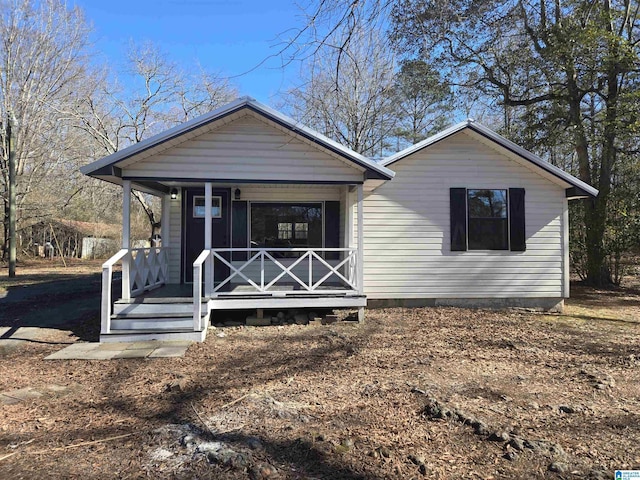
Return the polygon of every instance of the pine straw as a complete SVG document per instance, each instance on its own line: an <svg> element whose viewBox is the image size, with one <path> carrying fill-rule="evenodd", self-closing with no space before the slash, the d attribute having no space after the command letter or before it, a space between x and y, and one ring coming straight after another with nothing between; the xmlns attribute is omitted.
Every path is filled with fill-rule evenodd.
<svg viewBox="0 0 640 480"><path fill-rule="evenodd" d="M480 438L466 425L444 420L432 421L421 415L424 400L410 390L416 386L443 402L480 418L493 428L519 432L525 437L558 442L567 453L569 469L586 474L591 471L640 468L640 350L640 326L636 323L517 312L498 312L446 308L369 310L365 325L344 323L320 327L228 328L223 339L211 333L205 343L191 346L184 359L44 362L42 358L57 347L44 344L30 345L0 360L0 391L51 383L80 385L72 394L55 399L44 397L28 403L0 406L0 457L13 451L9 446L33 439L31 444L16 448L19 453L0 462L0 478L28 477L33 478L248 478L245 472L213 466L178 444L181 435L160 429L170 424L206 426L213 432L226 432L227 441L241 443L248 437L259 437L265 447L258 458L277 467L282 478L423 478L408 455L424 457L429 478L547 478L550 459L527 451L512 462L503 458L503 445ZM116 441L59 451L56 447L133 433L137 435ZM180 461L152 460L151 453L160 447L173 452ZM188 381L183 391L166 391L167 384L183 375ZM559 405L572 406L578 413L560 413ZM33 458L28 452L50 450L49 454Z"/></svg>

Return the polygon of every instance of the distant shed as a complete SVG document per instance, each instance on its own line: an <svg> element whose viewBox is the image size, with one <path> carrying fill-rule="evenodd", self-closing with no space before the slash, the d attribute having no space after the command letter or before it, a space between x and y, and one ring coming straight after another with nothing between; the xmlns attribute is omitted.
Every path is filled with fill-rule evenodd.
<svg viewBox="0 0 640 480"><path fill-rule="evenodd" d="M119 241L121 234L121 225L61 219L49 219L40 221L22 229L20 233L23 253L35 256L46 257L60 256L92 259L95 258L107 258L119 250Z"/></svg>

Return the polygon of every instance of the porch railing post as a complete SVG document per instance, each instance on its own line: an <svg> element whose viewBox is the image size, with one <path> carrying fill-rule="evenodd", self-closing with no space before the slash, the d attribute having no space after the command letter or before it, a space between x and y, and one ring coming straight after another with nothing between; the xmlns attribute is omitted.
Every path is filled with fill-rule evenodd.
<svg viewBox="0 0 640 480"><path fill-rule="evenodd" d="M194 303L193 312L193 327L194 331L201 331L204 327L202 320L202 271L203 265L211 254L211 250L203 250L193 264L193 299Z"/></svg>
<svg viewBox="0 0 640 480"><path fill-rule="evenodd" d="M112 279L113 265L127 257L130 251L127 249L121 249L113 256L102 265L102 278L101 317L101 334L106 334L110 333L111 328L110 328L112 308Z"/></svg>
<svg viewBox="0 0 640 480"><path fill-rule="evenodd" d="M346 186L345 205L346 209L345 220L345 248L355 248L354 239L354 205L352 191L352 186ZM345 277L346 275L353 284L357 284L355 264L356 266L356 260L357 254L345 265Z"/></svg>
<svg viewBox="0 0 640 480"><path fill-rule="evenodd" d="M112 269L110 265L103 265L102 280L102 287L101 312L101 334L109 334L110 332L112 285Z"/></svg>
<svg viewBox="0 0 640 480"><path fill-rule="evenodd" d="M363 295L364 291L363 280L364 272L364 242L363 227L364 229L363 220L363 184L358 184L357 189L357 264L357 280L358 292Z"/></svg>
<svg viewBox="0 0 640 480"><path fill-rule="evenodd" d="M193 293L194 301L193 324L193 331L200 331L202 310L201 308L202 294L202 267L200 263L198 266L194 266Z"/></svg>

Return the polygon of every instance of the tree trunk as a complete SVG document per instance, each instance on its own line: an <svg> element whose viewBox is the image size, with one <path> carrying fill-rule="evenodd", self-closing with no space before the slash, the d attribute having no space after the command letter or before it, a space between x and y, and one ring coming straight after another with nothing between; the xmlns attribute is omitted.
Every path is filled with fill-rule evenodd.
<svg viewBox="0 0 640 480"><path fill-rule="evenodd" d="M606 264L606 254L603 243L606 221L606 208L607 198L601 195L596 198L585 200L586 249L587 263L586 267L587 275L585 280L587 284L594 286L605 286L611 284L611 278L609 270Z"/></svg>
<svg viewBox="0 0 640 480"><path fill-rule="evenodd" d="M613 283L610 270L606 262L607 253L604 242L607 217L607 208L608 200L611 189L611 179L617 153L615 145L617 132L619 91L619 61L620 53L617 42L609 39L608 50L608 55L605 60L606 69L607 89L605 100L605 116L600 163L597 181L599 192L598 197L588 202L586 211L587 215L587 283L596 286L605 286ZM609 0L604 0L604 10L607 20L607 30L613 35L611 20L611 8Z"/></svg>
<svg viewBox="0 0 640 480"><path fill-rule="evenodd" d="M605 188L596 199L585 199L586 253L586 268L587 272L586 283L596 286L602 286L610 283L610 276L605 262L606 256L604 245L604 239L606 220L606 208L609 189ZM579 178L587 184L592 184L594 177L590 162L588 137L586 133L581 108L581 101L582 97L575 81L575 71L572 64L567 65L567 79L569 112L569 119L574 131L574 141L579 170ZM602 169L599 173L599 184L603 183ZM602 163L606 160L604 151L602 157Z"/></svg>

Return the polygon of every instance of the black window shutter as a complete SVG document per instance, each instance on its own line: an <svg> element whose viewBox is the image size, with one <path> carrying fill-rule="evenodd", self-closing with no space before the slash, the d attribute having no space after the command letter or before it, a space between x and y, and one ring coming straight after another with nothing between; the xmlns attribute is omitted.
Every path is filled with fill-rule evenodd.
<svg viewBox="0 0 640 480"><path fill-rule="evenodd" d="M466 188L450 188L450 217L451 251L467 251L467 225Z"/></svg>
<svg viewBox="0 0 640 480"><path fill-rule="evenodd" d="M526 242L525 209L525 189L521 188L510 188L509 191L510 240L510 251L526 251Z"/></svg>
<svg viewBox="0 0 640 480"><path fill-rule="evenodd" d="M233 220L232 231L232 248L248 248L248 208L248 201L232 201L232 216ZM233 260L247 260L247 252L235 252L233 255Z"/></svg>
<svg viewBox="0 0 640 480"><path fill-rule="evenodd" d="M324 218L325 240L325 248L340 248L340 201L325 201ZM325 258L333 260L339 259L339 252L326 252Z"/></svg>

